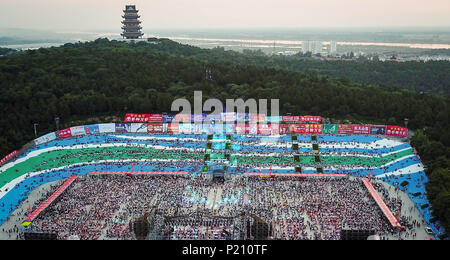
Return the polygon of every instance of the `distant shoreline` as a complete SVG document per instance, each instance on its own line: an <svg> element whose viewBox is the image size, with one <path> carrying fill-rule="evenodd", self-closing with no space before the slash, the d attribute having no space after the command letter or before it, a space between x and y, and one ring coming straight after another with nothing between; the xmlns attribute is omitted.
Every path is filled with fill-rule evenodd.
<svg viewBox="0 0 450 260"><path fill-rule="evenodd" d="M299 41L291 40L258 40L236 39L231 39L209 38L183 37L178 37L162 36L162 38L168 38L175 41L179 40L194 41L202 41L209 42L207 41L220 42L239 42L253 44L268 44L267 47L272 47L274 43L281 45L300 45L305 41L297 40ZM450 44L432 44L410 43L398 43L376 42L340 42L340 41L336 43L339 45L364 46L375 46L398 47L404 47L422 49L450 49ZM331 43L328 41L319 41L326 45Z"/></svg>

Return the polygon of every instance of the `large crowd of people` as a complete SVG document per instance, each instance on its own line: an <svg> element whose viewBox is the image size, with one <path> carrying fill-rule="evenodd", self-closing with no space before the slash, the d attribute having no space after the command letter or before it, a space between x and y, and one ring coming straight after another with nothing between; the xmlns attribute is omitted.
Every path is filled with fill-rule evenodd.
<svg viewBox="0 0 450 260"><path fill-rule="evenodd" d="M56 233L60 239L132 239L133 235L129 228L130 223L150 212L157 212L165 218L165 222L156 239L227 239L242 238L239 233L246 229L246 221L242 220L242 216L256 216L273 227L272 235L274 239L340 239L340 231L344 229L355 230L373 230L379 233L394 232L374 201L370 199L360 179L326 177L306 179L245 177L241 176L231 176L223 183L212 183L210 175L186 176L156 176L92 175L79 178L64 195L33 223L30 229L37 232Z"/></svg>

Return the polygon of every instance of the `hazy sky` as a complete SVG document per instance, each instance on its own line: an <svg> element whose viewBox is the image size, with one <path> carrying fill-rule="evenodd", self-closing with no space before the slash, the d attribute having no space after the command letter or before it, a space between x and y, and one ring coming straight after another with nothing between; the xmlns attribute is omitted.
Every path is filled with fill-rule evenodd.
<svg viewBox="0 0 450 260"><path fill-rule="evenodd" d="M0 27L29 28L33 29L82 31L91 30L103 30L114 31L121 27L121 15L125 4L136 4L140 10L141 18L145 30L169 28L251 28L288 27L292 28L331 27L404 27L429 26L450 27L450 0L274 0L121 0L0 0Z"/></svg>

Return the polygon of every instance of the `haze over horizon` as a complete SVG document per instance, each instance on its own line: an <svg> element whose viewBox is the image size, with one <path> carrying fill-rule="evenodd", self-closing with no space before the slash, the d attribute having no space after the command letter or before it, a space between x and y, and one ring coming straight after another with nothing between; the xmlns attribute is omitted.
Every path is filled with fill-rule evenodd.
<svg viewBox="0 0 450 260"><path fill-rule="evenodd" d="M302 0L187 0L135 0L131 1L115 0L90 0L42 0L38 2L29 0L3 0L0 9L0 28L23 28L56 31L120 31L122 10L126 4L135 4L140 11L141 18L144 30L177 28L178 29L201 29L224 28L231 29L254 28L357 28L368 27L377 28L420 27L450 27L450 2L446 0L431 0L426 2L419 0L397 0L393 2L386 0L371 1L351 0L318 0L313 2Z"/></svg>

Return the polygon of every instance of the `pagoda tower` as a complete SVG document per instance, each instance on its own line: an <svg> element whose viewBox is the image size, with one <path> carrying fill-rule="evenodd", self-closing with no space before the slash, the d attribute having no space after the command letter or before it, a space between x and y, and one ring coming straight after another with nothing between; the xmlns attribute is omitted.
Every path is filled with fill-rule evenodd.
<svg viewBox="0 0 450 260"><path fill-rule="evenodd" d="M138 10L137 10L135 5L126 5L123 16L121 16L125 19L122 21L123 27L122 26L123 32L121 36L126 39L138 39L140 38L144 35L141 31L142 27L140 26L141 22L139 19L140 17L138 14Z"/></svg>

